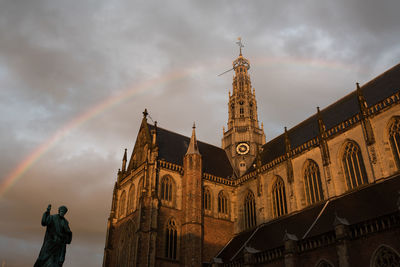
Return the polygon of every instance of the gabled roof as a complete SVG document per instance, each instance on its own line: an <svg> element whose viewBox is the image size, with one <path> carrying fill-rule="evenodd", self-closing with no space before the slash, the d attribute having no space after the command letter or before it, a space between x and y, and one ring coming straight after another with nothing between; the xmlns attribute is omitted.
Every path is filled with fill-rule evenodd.
<svg viewBox="0 0 400 267"><path fill-rule="evenodd" d="M157 142L159 149L159 153L158 158L162 160L182 166L183 166L183 159L187 151L190 142L190 138L174 132L158 127L157 128ZM225 151L221 148L197 140L199 151L202 157L203 168L203 172L220 177L227 178L233 176L233 170ZM148 124L150 131L155 129L154 125Z"/></svg>
<svg viewBox="0 0 400 267"><path fill-rule="evenodd" d="M306 237L313 237L334 230L333 224L336 212L338 217L345 218L350 224L354 224L372 219L398 211L397 202L399 195L398 191L400 187L400 174L396 176L375 184L371 184L362 188L331 200L318 220ZM232 257L238 255L246 241L248 246L260 251L264 251L284 245L283 240L285 232L296 235L299 240L303 237L323 208L325 202L320 203L309 207L294 214L284 216L259 226L259 229L243 232L234 237L231 242L216 256L225 262L233 260ZM257 230L257 233L251 237L252 233Z"/></svg>
<svg viewBox="0 0 400 267"><path fill-rule="evenodd" d="M361 89L369 107L372 106L392 95L400 90L400 64L398 64L374 79L362 86ZM327 130L328 130L359 113L359 106L356 91L354 91L324 109L321 110L321 116ZM315 114L287 131L292 149L297 147L318 136L318 119L316 114ZM263 165L285 154L285 137L283 133L264 145L261 154L261 160ZM252 168L247 172L250 172L254 169Z"/></svg>

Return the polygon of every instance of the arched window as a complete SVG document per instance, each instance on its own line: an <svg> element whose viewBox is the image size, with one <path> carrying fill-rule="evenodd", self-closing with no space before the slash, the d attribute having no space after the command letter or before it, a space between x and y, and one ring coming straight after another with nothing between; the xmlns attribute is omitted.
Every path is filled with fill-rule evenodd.
<svg viewBox="0 0 400 267"><path fill-rule="evenodd" d="M383 245L375 252L371 262L371 266L374 267L383 267L400 266L400 257L398 253L389 247L384 245Z"/></svg>
<svg viewBox="0 0 400 267"><path fill-rule="evenodd" d="M161 181L160 191L160 195L162 203L168 205L172 205L173 201L173 182L171 177L169 176L164 176Z"/></svg>
<svg viewBox="0 0 400 267"><path fill-rule="evenodd" d="M134 247L135 242L134 235L135 231L134 230L134 226L133 222L129 220L125 225L121 227L122 229L120 234L119 239L117 250L118 251L117 258L117 266L124 266L129 267L134 266L135 246Z"/></svg>
<svg viewBox="0 0 400 267"><path fill-rule="evenodd" d="M134 211L134 205L135 195L134 184L132 184L129 191L128 198L128 213L130 213Z"/></svg>
<svg viewBox="0 0 400 267"><path fill-rule="evenodd" d="M171 259L177 259L177 242L178 238L177 233L177 227L175 221L172 219L170 219L166 227L165 246L165 257Z"/></svg>
<svg viewBox="0 0 400 267"><path fill-rule="evenodd" d="M364 163L359 146L353 141L350 141L345 144L343 156L342 161L345 173L346 180L348 189L352 189L364 184L368 183L367 176L365 168Z"/></svg>
<svg viewBox="0 0 400 267"><path fill-rule="evenodd" d="M240 117L244 117L244 108L242 107L241 106L239 110L240 112Z"/></svg>
<svg viewBox="0 0 400 267"><path fill-rule="evenodd" d="M283 215L287 213L287 209L286 196L284 183L282 179L283 178L281 178L277 176L274 184L272 188L272 195L273 213L274 217L278 217Z"/></svg>
<svg viewBox="0 0 400 267"><path fill-rule="evenodd" d="M305 164L304 173L304 183L307 202L308 204L312 204L320 201L324 199L320 174L319 168L317 164L313 161L311 160L307 160Z"/></svg>
<svg viewBox="0 0 400 267"><path fill-rule="evenodd" d="M125 209L126 201L126 193L127 192L123 191L120 197L119 206L119 217L121 218L125 215L126 207Z"/></svg>
<svg viewBox="0 0 400 267"><path fill-rule="evenodd" d="M400 121L399 117L395 117L397 118L393 119L390 125L389 130L389 139L391 147L395 160L396 164L398 169L400 169Z"/></svg>
<svg viewBox="0 0 400 267"><path fill-rule="evenodd" d="M218 212L224 214L228 214L228 200L226 196L223 191L220 191L218 195Z"/></svg>
<svg viewBox="0 0 400 267"><path fill-rule="evenodd" d="M209 211L211 211L211 203L212 201L211 196L211 192L209 188L208 187L204 187L203 194L203 207L206 212Z"/></svg>
<svg viewBox="0 0 400 267"><path fill-rule="evenodd" d="M317 267L332 267L334 266L325 260L321 260L316 266Z"/></svg>
<svg viewBox="0 0 400 267"><path fill-rule="evenodd" d="M246 196L244 202L244 213L245 227L246 229L249 228L256 226L257 222L256 221L256 207L254 194L250 191L249 191Z"/></svg>

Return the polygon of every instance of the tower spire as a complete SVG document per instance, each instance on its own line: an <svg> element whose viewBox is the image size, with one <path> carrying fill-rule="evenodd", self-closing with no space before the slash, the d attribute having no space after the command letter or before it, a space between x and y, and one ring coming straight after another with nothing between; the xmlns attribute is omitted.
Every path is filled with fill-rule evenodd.
<svg viewBox="0 0 400 267"><path fill-rule="evenodd" d="M257 155L257 151L265 142L265 135L263 129L260 128L258 119L257 108L257 103L255 97L255 91L251 84L250 76L248 72L250 68L250 64L249 60L242 56L242 51L243 45L240 38L238 38L238 45L240 49L240 55L232 62L234 73L232 84L232 94L229 94L227 132L224 131L224 135L222 139L222 147L228 155L232 164L236 174L240 176L244 174L254 161Z"/></svg>
<svg viewBox="0 0 400 267"><path fill-rule="evenodd" d="M192 132L191 140L190 141L186 155L191 154L200 154L199 152L196 138L195 129L196 128L195 123L193 123Z"/></svg>

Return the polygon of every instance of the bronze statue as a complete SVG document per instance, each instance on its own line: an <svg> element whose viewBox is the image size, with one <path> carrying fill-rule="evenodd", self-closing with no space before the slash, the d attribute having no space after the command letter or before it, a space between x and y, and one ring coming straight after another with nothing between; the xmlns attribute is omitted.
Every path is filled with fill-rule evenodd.
<svg viewBox="0 0 400 267"><path fill-rule="evenodd" d="M68 221L64 217L68 210L67 207L63 206L59 207L58 214L50 215L51 205L49 204L46 211L43 215L41 223L42 225L47 227L45 235L43 244L38 258L33 267L58 267L62 266L65 259L66 248L66 244L70 244L72 239L72 233L69 228Z"/></svg>

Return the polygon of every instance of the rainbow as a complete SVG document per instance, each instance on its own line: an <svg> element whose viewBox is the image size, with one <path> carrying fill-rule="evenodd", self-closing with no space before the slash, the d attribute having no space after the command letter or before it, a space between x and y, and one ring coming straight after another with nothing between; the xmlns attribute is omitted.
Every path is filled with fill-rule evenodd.
<svg viewBox="0 0 400 267"><path fill-rule="evenodd" d="M0 197L25 174L27 170L31 167L50 149L62 138L69 133L72 129L76 128L103 112L111 108L121 102L128 99L133 96L146 90L156 87L157 85L173 81L178 80L187 75L191 70L187 70L185 71L181 71L171 72L159 78L147 81L131 89L124 90L119 94L109 98L95 105L85 112L71 120L58 130L47 140L43 143L21 162L17 166L4 180L0 185Z"/></svg>
<svg viewBox="0 0 400 267"><path fill-rule="evenodd" d="M9 173L0 185L0 197L20 179L26 172L31 167L50 149L62 138L72 130L93 118L99 114L111 108L121 102L128 99L136 94L140 93L148 89L154 88L158 85L180 79L195 71L200 67L207 66L219 67L222 63L220 62L230 62L225 60L219 60L218 66L216 66L215 61L208 64L204 63L193 67L182 70L170 72L158 78L147 81L131 89L124 90L119 94L109 98L95 105L85 112L81 114L67 123L59 129L47 140L43 143L21 162L17 166L16 168ZM275 64L304 65L323 68L346 69L356 72L362 71L355 66L352 66L338 62L318 60L313 60L301 58L273 57L268 58L259 58L250 62L258 65ZM225 65L223 67L230 67Z"/></svg>

